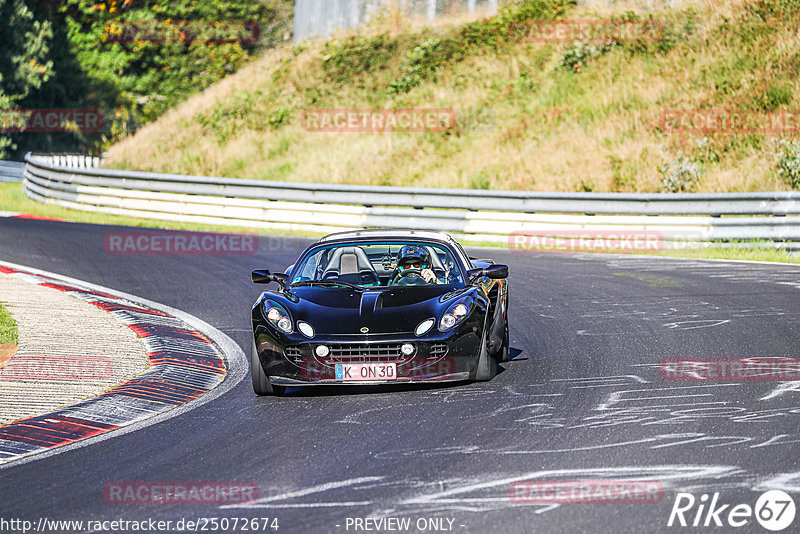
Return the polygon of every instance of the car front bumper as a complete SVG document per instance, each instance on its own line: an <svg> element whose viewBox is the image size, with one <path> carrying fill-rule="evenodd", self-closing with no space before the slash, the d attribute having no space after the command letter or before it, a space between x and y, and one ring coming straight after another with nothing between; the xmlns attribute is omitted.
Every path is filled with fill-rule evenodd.
<svg viewBox="0 0 800 534"><path fill-rule="evenodd" d="M481 332L475 325L465 324L451 332L434 334L423 338L389 335L330 336L311 340L296 336L278 336L262 325L255 325L255 341L259 360L265 373L273 384L302 386L311 385L373 385L407 383L454 382L468 380L475 375L481 348ZM336 380L336 363L349 364L395 363L397 376L392 380L349 381ZM415 352L410 357L397 356L397 348L406 343L414 344ZM314 351L320 344L330 348L330 355L321 359Z"/></svg>

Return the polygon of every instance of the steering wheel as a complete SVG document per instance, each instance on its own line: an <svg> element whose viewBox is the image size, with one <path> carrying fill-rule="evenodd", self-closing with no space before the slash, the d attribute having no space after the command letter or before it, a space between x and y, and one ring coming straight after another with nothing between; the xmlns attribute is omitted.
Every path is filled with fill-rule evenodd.
<svg viewBox="0 0 800 534"><path fill-rule="evenodd" d="M393 285L397 284L401 278L423 278L421 273L422 269L409 268L403 271L398 271L394 276L391 282L392 286Z"/></svg>

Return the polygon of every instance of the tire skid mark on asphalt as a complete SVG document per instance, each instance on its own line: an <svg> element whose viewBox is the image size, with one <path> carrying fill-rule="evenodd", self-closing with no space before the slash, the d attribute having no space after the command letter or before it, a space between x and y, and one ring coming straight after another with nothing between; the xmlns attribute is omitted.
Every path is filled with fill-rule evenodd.
<svg viewBox="0 0 800 534"><path fill-rule="evenodd" d="M640 438L620 441L582 445L557 449L535 449L491 448L474 445L461 445L442 447L436 447L428 449L411 449L383 451L374 454L374 458L382 460L400 460L417 457L431 457L461 455L471 456L476 454L517 456L532 455L565 454L597 450L612 449L640 445L648 445L652 448L657 445L701 437L705 434L693 432L694 433L674 433L653 435Z"/></svg>
<svg viewBox="0 0 800 534"><path fill-rule="evenodd" d="M523 449L485 448L470 444L424 449L381 451L373 457L378 460L396 460L414 456L429 457L436 456L486 454L511 457L529 455L566 454L589 450L631 447L644 447L654 451L684 447L690 444L709 450L730 447L753 449L766 446L777 447L793 442L799 435L776 435L763 432L763 422L800 416L800 405L739 407L735 401L741 388L764 387L771 389L777 386L731 382L669 384L658 380L659 363L635 364L637 374L577 377L552 379L546 383L530 384L522 388L515 386L514 395L502 395L503 388L488 388L484 390L432 391L421 394L423 398L401 406L413 406L432 398L442 403L469 403L472 418L494 420L496 429L545 428L563 435L563 442L575 444L569 449ZM644 439L633 439L593 446L593 432L612 427L623 427L642 430L669 426L702 424L701 428L714 429L714 422L733 423L741 430L719 435L711 431L676 434L660 434ZM570 404L572 395L585 396L588 391L600 393L589 413L577 413L568 418L559 416L559 405ZM359 410L336 422L365 425L398 407L394 405ZM800 392L800 381L778 385L788 392ZM547 391L554 386L559 386L561 392L552 394ZM756 393L755 398L765 395Z"/></svg>
<svg viewBox="0 0 800 534"><path fill-rule="evenodd" d="M393 511L401 510L405 513L427 513L453 510L483 512L525 506L541 513L558 509L562 504L535 504L514 502L510 497L509 489L513 483L541 481L554 482L561 480L570 481L580 480L585 481L621 480L650 481L661 483L665 491L681 491L690 485L696 488L719 487L719 479L745 476L746 472L737 466L727 465L687 465L677 464L634 467L610 467L544 470L499 477L491 480L479 479L459 484L444 490L439 489L403 500ZM752 482L744 480L736 486L750 487Z"/></svg>
<svg viewBox="0 0 800 534"><path fill-rule="evenodd" d="M609 268L643 272L678 272L684 270L714 278L723 278L727 281L742 282L762 282L766 283L799 282L800 266L793 264L781 264L757 262L744 262L678 258L625 258L611 257L601 259ZM747 266L747 272L740 271L742 264ZM586 258L582 261L596 261L598 258Z"/></svg>
<svg viewBox="0 0 800 534"><path fill-rule="evenodd" d="M362 506L371 504L371 501L324 502L302 503L292 503L280 502L326 492L343 488L356 488L364 484L383 480L384 476L365 476L339 481L329 482L281 493L267 497L263 497L253 501L222 506L221 509L238 508L291 508L343 506Z"/></svg>
<svg viewBox="0 0 800 534"><path fill-rule="evenodd" d="M31 283L62 291L106 311L133 330L142 340L146 348L150 366L145 372L99 396L48 414L25 419L0 427L0 465L34 454L113 431L165 412L193 401L216 387L225 379L227 368L221 351L207 336L179 319L159 310L112 295L65 282L56 278L0 265L0 272L12 275Z"/></svg>
<svg viewBox="0 0 800 534"><path fill-rule="evenodd" d="M726 324L732 321L729 319L712 319L708 320L695 320L681 321L663 324L662 326L670 329L687 330L702 328L709 328Z"/></svg>
<svg viewBox="0 0 800 534"><path fill-rule="evenodd" d="M484 477L478 478L458 478L422 482L404 479L399 480L394 484L413 494L389 503L373 503L374 509L363 515L370 517L383 517L398 514L406 515L463 512L479 513L525 507L537 515L556 510L565 505L558 503L519 502L511 498L511 485L528 482L535 483L613 481L649 481L659 483L665 493L683 491L702 492L709 489L715 490L741 488L750 489L760 484L765 485L782 479L786 485L796 484L794 491L798 491L796 482L800 482L800 472L775 475L766 482L761 478L733 465L673 464L659 464L651 466L634 466L561 469L553 469L511 474L498 473L488 480ZM370 487L364 486L361 490L370 491Z"/></svg>
<svg viewBox="0 0 800 534"><path fill-rule="evenodd" d="M759 400L766 401L780 396L786 393L795 392L800 392L800 382L796 381L791 382L782 382L776 385L771 392L760 398Z"/></svg>
<svg viewBox="0 0 800 534"><path fill-rule="evenodd" d="M629 381L646 385L649 381L637 375L615 375L617 376L593 377L558 378L550 380L553 382L563 382L568 383L570 389L583 389L626 385Z"/></svg>
<svg viewBox="0 0 800 534"><path fill-rule="evenodd" d="M784 473L777 473L767 477L765 477L753 486L753 491L766 491L774 489L778 489L792 493L800 493L800 471L794 471L796 472Z"/></svg>
<svg viewBox="0 0 800 534"><path fill-rule="evenodd" d="M591 303L597 305L598 309L582 313L579 318L593 320L594 324L590 329L577 330L575 334L581 336L633 336L640 335L635 328L621 331L605 324L624 319L630 321L640 321L644 324L658 322L662 328L670 330L691 330L718 327L731 324L743 318L759 318L780 317L786 322L798 322L800 314L774 306L758 310L750 308L726 308L689 296L661 297L653 301L639 300L628 302L608 302L594 299Z"/></svg>

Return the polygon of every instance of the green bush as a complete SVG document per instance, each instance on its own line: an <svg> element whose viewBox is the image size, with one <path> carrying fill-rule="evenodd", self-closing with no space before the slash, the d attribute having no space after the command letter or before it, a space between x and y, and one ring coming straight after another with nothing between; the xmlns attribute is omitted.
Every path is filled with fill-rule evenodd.
<svg viewBox="0 0 800 534"><path fill-rule="evenodd" d="M560 18L578 4L577 0L509 0L505 5L500 15L500 19L505 25L531 20L550 20Z"/></svg>
<svg viewBox="0 0 800 534"><path fill-rule="evenodd" d="M756 101L757 106L760 110L769 111L774 111L791 102L793 94L791 85L782 81L772 81L762 93L757 96Z"/></svg>
<svg viewBox="0 0 800 534"><path fill-rule="evenodd" d="M417 86L424 80L434 77L437 69L448 62L461 60L465 56L465 52L460 43L452 38L443 38L439 39L429 39L416 46L405 55L403 68L404 74L391 82L389 87L390 93L407 93Z"/></svg>
<svg viewBox="0 0 800 534"><path fill-rule="evenodd" d="M701 177L702 172L698 164L693 161L689 158L684 156L680 156L666 163L659 167L659 171L661 175L662 190L666 192L690 192L696 189Z"/></svg>
<svg viewBox="0 0 800 534"><path fill-rule="evenodd" d="M487 190L491 189L492 185L489 175L488 171L486 169L482 169L480 172L473 176L470 180L470 188L472 189Z"/></svg>
<svg viewBox="0 0 800 534"><path fill-rule="evenodd" d="M775 141L778 175L785 179L793 189L800 189L800 140L790 140L782 139Z"/></svg>
<svg viewBox="0 0 800 534"><path fill-rule="evenodd" d="M291 109L287 107L283 106L277 106L269 115L267 121L270 126L273 130L277 130L289 123L291 115Z"/></svg>
<svg viewBox="0 0 800 534"><path fill-rule="evenodd" d="M610 43L595 44L578 42L570 44L560 62L560 67L573 72L580 73L585 68L589 61L606 53L613 49L614 45Z"/></svg>
<svg viewBox="0 0 800 534"><path fill-rule="evenodd" d="M638 168L633 161L625 161L610 154L608 160L612 170L613 184L613 191L617 192L628 191L633 191L636 189Z"/></svg>
<svg viewBox="0 0 800 534"><path fill-rule="evenodd" d="M442 37L429 37L404 55L402 74L389 83L389 92L396 94L407 93L428 79L435 79L436 71L443 66L461 61L471 53L492 50L496 53L502 44L526 38L526 22L537 20L546 20L557 19L577 4L577 0L515 0L507 3L498 16L467 24Z"/></svg>
<svg viewBox="0 0 800 534"><path fill-rule="evenodd" d="M394 56L398 47L398 42L385 34L370 38L352 36L341 42L330 42L326 44L321 58L324 70L329 79L339 83L345 83L351 81L353 77L386 69Z"/></svg>
<svg viewBox="0 0 800 534"><path fill-rule="evenodd" d="M628 24L635 24L638 31L643 32L644 38L618 42L614 43L632 55L665 55L681 42L685 41L697 31L697 25L693 11L688 10L686 14L681 15L679 19L670 18L675 16L662 15L657 17L651 13L644 17L634 12L629 11L619 16L612 16L609 20L611 26L617 25L621 27Z"/></svg>
<svg viewBox="0 0 800 534"><path fill-rule="evenodd" d="M756 0L751 2L747 5L748 9L763 20L768 21L773 21L776 19L785 19L800 12L800 0Z"/></svg>

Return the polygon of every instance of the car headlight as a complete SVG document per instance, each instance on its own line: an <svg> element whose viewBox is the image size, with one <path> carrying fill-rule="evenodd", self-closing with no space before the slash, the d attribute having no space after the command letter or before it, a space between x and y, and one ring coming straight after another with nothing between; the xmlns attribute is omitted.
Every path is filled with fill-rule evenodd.
<svg viewBox="0 0 800 534"><path fill-rule="evenodd" d="M426 320L422 322L416 327L415 331L415 335L420 336L424 335L426 333L433 327L435 323L435 319L431 318Z"/></svg>
<svg viewBox="0 0 800 534"><path fill-rule="evenodd" d="M444 331L451 329L465 318L469 313L471 307L471 303L459 302L451 306L443 316L439 324L439 330Z"/></svg>
<svg viewBox="0 0 800 534"><path fill-rule="evenodd" d="M271 301L264 301L264 307L266 311L266 318L269 323L285 333L292 333L292 322L287 311L283 307L276 303Z"/></svg>
<svg viewBox="0 0 800 534"><path fill-rule="evenodd" d="M309 338L313 338L315 334L313 327L309 324L300 320L297 325L300 332L304 335Z"/></svg>

